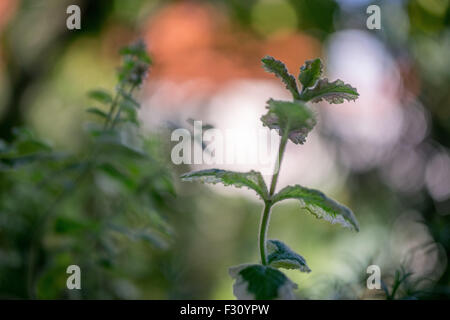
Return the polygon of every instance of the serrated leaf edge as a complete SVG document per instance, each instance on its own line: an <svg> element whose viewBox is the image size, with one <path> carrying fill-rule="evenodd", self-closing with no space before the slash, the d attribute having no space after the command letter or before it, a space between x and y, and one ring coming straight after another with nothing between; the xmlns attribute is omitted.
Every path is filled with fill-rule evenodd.
<svg viewBox="0 0 450 320"><path fill-rule="evenodd" d="M300 206L306 210L314 216L319 219L323 219L333 224L337 223L342 225L342 226L358 232L359 230L359 225L352 211L347 207L339 203L333 199L327 196L322 192L318 190L308 188L298 185L288 186L282 189L276 194L272 198L273 204L288 199L294 199L300 202ZM291 188L296 188L296 187L304 189L315 192L320 196L326 199L332 203L332 205L342 210L347 213L348 219L352 221L352 223L346 220L343 214L338 213L333 216L325 211L321 207L311 204L307 204L301 197L289 196L278 198L286 189Z"/></svg>
<svg viewBox="0 0 450 320"><path fill-rule="evenodd" d="M344 102L344 100L351 101L355 101L359 96L357 89L353 87L349 84L344 83L342 80L338 79L332 82L329 82L328 78L322 78L317 81L313 87L306 88L300 95L300 99L304 101L309 101L315 103L322 101L324 99L328 102L332 104L339 104ZM317 89L319 85L340 86L344 87L349 90L354 91L354 93L345 92L339 91L333 91L325 92L319 95L312 97L308 97L308 94ZM329 97L334 96L336 97Z"/></svg>
<svg viewBox="0 0 450 320"><path fill-rule="evenodd" d="M259 197L263 200L266 200L268 197L268 191L267 186L260 172L253 170L246 172L241 172L233 171L218 169L207 169L205 170L193 171L185 173L180 176L181 180L187 182L192 182L196 181L200 182L204 184L215 184L219 183L225 186L232 186L238 188L245 187L256 192ZM258 184L252 187L248 185L237 185L233 183L226 183L216 175L202 176L193 176L191 175L202 173L207 171L224 173L237 174L255 174L258 180ZM253 185L253 181L249 180L249 182ZM257 191L260 187L262 192Z"/></svg>
<svg viewBox="0 0 450 320"><path fill-rule="evenodd" d="M312 271L307 264L305 258L293 250L287 245L279 240L271 239L267 241L268 257L269 265L276 268L295 269L299 269L299 271L308 273ZM297 256L298 260L293 259L278 259L274 261L271 261L271 256L284 249L285 252L290 253L295 256ZM291 268L287 267L282 263L297 265ZM286 248L280 249L280 246L277 244L280 244ZM303 261L301 263L297 260ZM271 252L269 251L274 250Z"/></svg>

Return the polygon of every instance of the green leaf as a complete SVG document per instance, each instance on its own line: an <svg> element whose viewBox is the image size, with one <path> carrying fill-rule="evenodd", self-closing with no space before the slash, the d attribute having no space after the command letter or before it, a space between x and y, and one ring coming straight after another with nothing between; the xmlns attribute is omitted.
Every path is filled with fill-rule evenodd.
<svg viewBox="0 0 450 320"><path fill-rule="evenodd" d="M124 156L131 157L139 159L148 159L150 156L144 150L138 149L133 146L129 145L113 132L102 131L98 132L91 129L91 135L95 137L97 143L101 151L100 155L108 156L112 153L117 155L120 154Z"/></svg>
<svg viewBox="0 0 450 320"><path fill-rule="evenodd" d="M84 232L89 231L94 231L98 232L99 228L98 222L88 221L84 221L77 218L60 216L61 217L57 217L54 223L54 229L56 233L63 234L75 234Z"/></svg>
<svg viewBox="0 0 450 320"><path fill-rule="evenodd" d="M54 161L58 162L67 156L61 152L55 152L47 142L36 137L33 132L25 128L13 128L14 139L13 143L9 144L3 143L0 152L0 171L10 168L16 168L20 166L27 165L38 161L42 161L48 164Z"/></svg>
<svg viewBox="0 0 450 320"><path fill-rule="evenodd" d="M308 134L313 128L316 123L315 116L311 109L310 109L300 101L291 102L287 101L281 101L270 99L267 102L268 113L262 116L261 120L266 127L277 130L280 136L283 136L285 130L288 128L288 136L291 141L296 144L303 144L305 141Z"/></svg>
<svg viewBox="0 0 450 320"><path fill-rule="evenodd" d="M123 185L127 188L133 191L136 187L136 182L132 179L131 179L127 173L120 169L116 166L110 163L101 163L96 167L100 170L116 181Z"/></svg>
<svg viewBox="0 0 450 320"><path fill-rule="evenodd" d="M311 271L307 264L305 259L300 255L296 253L285 244L278 240L267 240L268 258L268 262L270 266L277 268L294 269L298 269L302 272L306 272L308 273Z"/></svg>
<svg viewBox="0 0 450 320"><path fill-rule="evenodd" d="M317 58L313 60L307 60L304 65L300 68L299 80L303 87L303 90L307 89L306 88L314 86L314 85L320 77L322 73L322 69L323 67L322 63L320 59Z"/></svg>
<svg viewBox="0 0 450 320"><path fill-rule="evenodd" d="M337 104L343 103L345 99L349 101L356 100L359 96L357 90L351 86L338 79L333 82L328 82L330 81L326 78L317 81L314 86L310 88L306 88L302 93L300 98L305 101L318 102L324 99L330 103Z"/></svg>
<svg viewBox="0 0 450 320"><path fill-rule="evenodd" d="M265 56L262 60L263 66L265 70L274 74L281 79L293 96L294 100L300 100L300 94L298 90L296 81L294 77L288 71L285 65L281 61L277 60L270 56Z"/></svg>
<svg viewBox="0 0 450 320"><path fill-rule="evenodd" d="M132 103L128 101L121 101L120 105L124 113L125 113L126 117L122 119L123 121L128 122L126 121L133 123L137 125L139 125L138 116L136 106Z"/></svg>
<svg viewBox="0 0 450 320"><path fill-rule="evenodd" d="M295 299L295 296L292 290L297 289L297 285L294 283L281 272L273 267L256 264L244 264L229 268L229 273L232 278L236 280L233 286L233 292L237 299L244 300L254 300L289 299Z"/></svg>
<svg viewBox="0 0 450 320"><path fill-rule="evenodd" d="M204 170L186 173L181 176L182 181L199 181L203 183L213 183L211 184L221 183L227 186L231 185L239 188L244 186L255 191L260 197L264 200L268 198L268 192L267 187L262 176L260 172L253 171L245 172L239 172L229 171L217 169L207 169L209 170Z"/></svg>
<svg viewBox="0 0 450 320"><path fill-rule="evenodd" d="M33 132L27 129L23 128L14 128L13 131L15 139L13 143L9 145L4 145L2 154L0 155L3 157L18 157L31 155L41 153L48 153L52 152L52 147L48 143L43 140L37 138Z"/></svg>
<svg viewBox="0 0 450 320"><path fill-rule="evenodd" d="M124 227L120 225L111 223L107 225L110 229L121 234L125 236L129 239L133 241L143 241L148 243L154 246L159 249L167 249L169 244L164 238L160 235L155 230L147 228L133 229Z"/></svg>
<svg viewBox="0 0 450 320"><path fill-rule="evenodd" d="M93 99L103 104L108 104L112 103L113 99L111 95L108 91L101 89L97 89L89 92L88 91L88 96Z"/></svg>
<svg viewBox="0 0 450 320"><path fill-rule="evenodd" d="M337 223L354 230L359 231L359 225L352 211L348 208L329 198L320 191L303 187L299 185L288 186L279 191L272 199L274 203L287 199L296 199L300 201L301 206L319 219L324 219L332 223L332 224Z"/></svg>
<svg viewBox="0 0 450 320"><path fill-rule="evenodd" d="M93 107L91 108L86 109L86 112L96 115L104 119L106 119L108 117L107 113L97 108Z"/></svg>
<svg viewBox="0 0 450 320"><path fill-rule="evenodd" d="M17 155L27 155L36 153L41 152L48 152L52 151L52 149L48 144L43 141L38 140L33 138L32 138L28 140L23 140L16 142L15 146Z"/></svg>

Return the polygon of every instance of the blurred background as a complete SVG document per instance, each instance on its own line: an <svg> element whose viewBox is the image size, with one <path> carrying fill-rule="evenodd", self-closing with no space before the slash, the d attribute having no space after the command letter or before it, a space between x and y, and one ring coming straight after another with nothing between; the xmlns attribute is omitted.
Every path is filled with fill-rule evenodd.
<svg viewBox="0 0 450 320"><path fill-rule="evenodd" d="M66 177L52 165L36 163L15 168L0 166L0 298L162 299L232 299L232 280L226 271L229 266L258 261L257 233L262 206L250 192L179 182L179 174L204 166L173 165L170 159L172 129L183 127L192 129L186 119L201 120L220 129L259 129L267 98L286 99L290 98L280 82L262 69L260 59L267 54L283 61L294 75L306 59L320 57L324 63L326 76L333 80L339 78L357 88L361 98L354 102L337 105L317 104L318 124L303 146L288 145L278 185L299 184L321 190L353 209L362 230L357 234L304 213L296 202L283 202L274 208L268 237L282 240L306 258L312 273L286 272L300 287L296 293L299 299L425 299L450 297L450 152L450 0L373 1L359 0L228 0L194 1L134 0L122 1L0 0L0 149L18 141L17 128L27 128L25 135L37 137L62 154L77 154L81 159L88 148L84 125L91 117L84 111L90 104L85 92L97 88L114 89L120 48L141 37L145 41L153 63L148 77L138 94L140 129L152 162L139 164L128 162L129 174L149 177L145 189L136 189L131 178L119 186L100 173L71 191L57 206L44 228L39 225L40 214L73 178L69 172ZM82 267L82 290L66 290L66 267L72 263ZM384 289L368 291L366 267L373 264L380 266ZM66 29L66 7L72 3L81 7L81 30ZM367 8L371 3L381 7L381 30L367 30ZM253 142L245 134L230 141L240 148L249 148ZM260 169L251 163L222 166L234 170ZM58 182L47 182L51 175L58 175ZM134 227L122 231L123 221Z"/></svg>

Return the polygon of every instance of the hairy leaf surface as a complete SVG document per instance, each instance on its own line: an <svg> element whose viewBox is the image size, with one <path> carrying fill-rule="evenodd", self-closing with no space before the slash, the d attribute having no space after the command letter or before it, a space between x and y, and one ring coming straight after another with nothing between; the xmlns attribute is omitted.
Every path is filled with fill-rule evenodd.
<svg viewBox="0 0 450 320"><path fill-rule="evenodd" d="M301 95L301 100L314 102L318 102L324 99L328 102L334 104L338 104L343 103L345 99L349 101L356 100L359 96L357 90L351 86L338 79L333 82L329 82L327 78L319 79L314 86L310 88L306 88Z"/></svg>
<svg viewBox="0 0 450 320"><path fill-rule="evenodd" d="M295 78L295 77L290 74L287 69L283 62L277 60L270 56L265 56L262 60L263 66L265 70L274 74L281 79L293 96L294 99L296 100L300 99L300 95Z"/></svg>
<svg viewBox="0 0 450 320"><path fill-rule="evenodd" d="M289 139L296 144L303 144L305 141L308 134L313 128L316 123L316 119L312 110L302 103L298 101L292 102L269 99L267 102L268 113L262 116L261 119L264 125L271 129L277 130L282 137L287 127Z"/></svg>
<svg viewBox="0 0 450 320"><path fill-rule="evenodd" d="M295 252L285 244L278 240L267 240L268 257L268 261L269 265L276 268L295 269L299 269L300 271L309 273L311 271L307 264L305 259L300 255Z"/></svg>
<svg viewBox="0 0 450 320"><path fill-rule="evenodd" d="M289 299L294 299L295 297L293 291L298 286L294 283L281 272L273 267L256 264L244 264L229 268L229 273L232 278L236 280L233 286L233 292L237 299L244 300L254 300Z"/></svg>
<svg viewBox="0 0 450 320"><path fill-rule="evenodd" d="M330 198L329 198L323 193L317 190L306 188L299 185L288 186L279 191L273 198L274 203L287 199L294 199L299 200L301 206L319 219L324 219L332 223L332 224L337 223L354 230L359 231L359 225L353 213L350 209Z"/></svg>
<svg viewBox="0 0 450 320"><path fill-rule="evenodd" d="M216 169L208 169L206 170L196 171L183 174L180 178L184 181L198 181L204 183L213 183L211 184L221 183L227 186L231 185L239 188L244 186L255 191L263 200L268 198L268 194L267 187L260 172L253 171L245 172L238 172Z"/></svg>

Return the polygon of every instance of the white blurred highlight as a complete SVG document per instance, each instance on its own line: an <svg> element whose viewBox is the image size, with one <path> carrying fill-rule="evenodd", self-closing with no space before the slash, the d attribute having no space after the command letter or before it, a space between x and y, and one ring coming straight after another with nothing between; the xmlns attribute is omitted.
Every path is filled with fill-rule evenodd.
<svg viewBox="0 0 450 320"><path fill-rule="evenodd" d="M408 266L408 270L413 273L412 278L416 279L427 278L431 281L439 279L439 278L445 270L447 263L446 255L441 246L435 242L426 225L423 224L421 214L414 211L408 211L399 216L394 222L390 246L392 256L400 259L399 263ZM431 282L427 282L422 285L426 285Z"/></svg>
<svg viewBox="0 0 450 320"><path fill-rule="evenodd" d="M428 190L433 198L437 201L442 201L447 200L450 196L450 155L446 152L437 152L431 159L427 164L425 175L425 180Z"/></svg>
<svg viewBox="0 0 450 320"><path fill-rule="evenodd" d="M351 30L336 33L329 39L327 47L328 56L327 69L330 80L339 78L357 88L360 96L355 102L348 102L341 105L324 105L326 126L336 135L350 145L349 154L345 155L343 160L352 168L363 170L376 166L383 160L387 153L396 143L400 137L403 120L403 116L397 93L401 83L399 72L392 58L381 42L367 32Z"/></svg>

